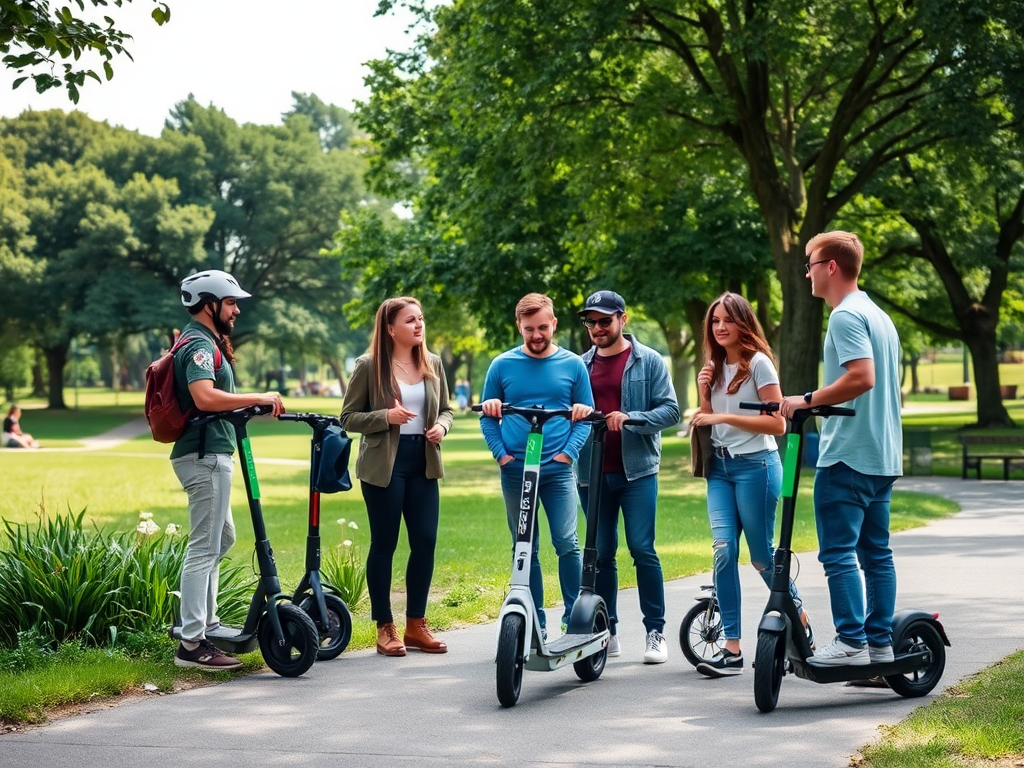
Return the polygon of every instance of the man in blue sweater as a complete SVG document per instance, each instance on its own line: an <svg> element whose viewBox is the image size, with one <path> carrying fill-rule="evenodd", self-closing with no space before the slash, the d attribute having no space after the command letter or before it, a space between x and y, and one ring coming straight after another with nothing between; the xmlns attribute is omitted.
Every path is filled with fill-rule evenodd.
<svg viewBox="0 0 1024 768"><path fill-rule="evenodd" d="M525 453L529 425L524 418L514 415L501 417L502 403L523 407L538 406L553 409L571 409L574 404L594 406L588 372L580 357L553 344L552 339L557 326L551 298L533 292L522 298L516 306L516 323L525 343L498 356L489 366L482 394L482 410L486 417L480 421L483 435L500 468L502 489L513 545L521 498ZM553 546L559 559L559 578L564 605L562 623L566 625L580 588L582 564L577 532L578 497L573 466L589 433L589 424L551 418L545 425L538 494L548 520ZM530 575L531 591L542 628L546 627L542 574L539 559L539 540L535 536Z"/></svg>

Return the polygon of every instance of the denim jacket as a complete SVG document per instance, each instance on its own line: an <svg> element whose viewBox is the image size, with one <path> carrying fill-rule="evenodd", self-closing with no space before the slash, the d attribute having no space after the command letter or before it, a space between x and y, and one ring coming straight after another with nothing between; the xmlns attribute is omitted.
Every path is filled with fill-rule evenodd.
<svg viewBox="0 0 1024 768"><path fill-rule="evenodd" d="M624 426L622 434L622 460L627 481L632 481L658 472L660 467L661 449L661 431L679 422L680 412L667 367L661 355L654 350L640 343L631 334L623 334L631 342L631 350L623 375L621 397L621 411L631 418L642 419L648 423L644 426ZM582 450L576 466L580 485L589 485L592 436ZM597 348L593 347L581 356L589 371Z"/></svg>

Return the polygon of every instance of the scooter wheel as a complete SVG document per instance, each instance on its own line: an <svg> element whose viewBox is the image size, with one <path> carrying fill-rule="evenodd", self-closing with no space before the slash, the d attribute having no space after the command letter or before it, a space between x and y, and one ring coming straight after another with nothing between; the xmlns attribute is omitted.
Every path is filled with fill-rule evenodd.
<svg viewBox="0 0 1024 768"><path fill-rule="evenodd" d="M912 621L894 642L893 647L896 655L926 651L930 652L930 660L920 668L904 674L889 675L884 678L891 689L898 694L906 698L920 697L929 693L938 683L943 673L945 664L945 647L942 637L932 624L926 621Z"/></svg>
<svg viewBox="0 0 1024 768"><path fill-rule="evenodd" d="M520 695L524 668L525 624L522 614L510 613L503 617L499 635L496 662L497 697L502 707L509 708L516 704Z"/></svg>
<svg viewBox="0 0 1024 768"><path fill-rule="evenodd" d="M754 669L754 693L755 703L759 711L766 713L774 710L777 703L784 671L786 643L784 635L759 631L758 636Z"/></svg>
<svg viewBox="0 0 1024 768"><path fill-rule="evenodd" d="M257 632L260 649L267 666L279 675L287 677L297 677L308 671L316 659L319 646L319 638L317 629L312 620L302 609L291 603L278 603L277 611L284 637L284 644L278 644L272 622L267 612L261 617Z"/></svg>
<svg viewBox="0 0 1024 768"><path fill-rule="evenodd" d="M607 659L607 646L604 649L573 664L574 671L580 680L584 682L592 682L597 680L603 672ZM595 614L592 629L592 634L596 634L609 629L609 620L606 610L602 604Z"/></svg>
<svg viewBox="0 0 1024 768"><path fill-rule="evenodd" d="M326 623L320 620L316 602L312 595L306 595L298 606L310 616L317 628L319 637L319 647L316 660L330 660L339 656L347 647L352 637L352 622L351 613L342 599L334 594L324 594L326 613Z"/></svg>
<svg viewBox="0 0 1024 768"><path fill-rule="evenodd" d="M706 597L698 600L686 614L679 627L679 638L680 646L685 658L694 666L705 661L709 661L724 647L725 639L722 619L717 600Z"/></svg>

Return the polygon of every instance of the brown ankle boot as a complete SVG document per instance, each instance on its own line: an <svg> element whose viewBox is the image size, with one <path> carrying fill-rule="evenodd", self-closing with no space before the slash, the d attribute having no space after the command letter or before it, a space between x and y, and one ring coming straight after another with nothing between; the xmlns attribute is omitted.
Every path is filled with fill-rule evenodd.
<svg viewBox="0 0 1024 768"><path fill-rule="evenodd" d="M404 636L404 642L407 648L429 653L447 653L447 647L445 643L438 640L432 635L425 618L408 618Z"/></svg>
<svg viewBox="0 0 1024 768"><path fill-rule="evenodd" d="M406 647L399 639L397 628L393 622L386 622L388 623L378 624L377 633L377 653L387 656L398 657L406 655Z"/></svg>

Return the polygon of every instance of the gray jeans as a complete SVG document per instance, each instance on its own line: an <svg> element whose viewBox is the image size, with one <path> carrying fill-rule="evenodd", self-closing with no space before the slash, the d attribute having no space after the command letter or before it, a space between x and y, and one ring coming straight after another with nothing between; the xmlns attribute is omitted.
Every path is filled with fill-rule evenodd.
<svg viewBox="0 0 1024 768"><path fill-rule="evenodd" d="M235 541L235 532L230 505L230 496L233 467L232 456L227 454L206 454L201 460L197 452L172 460L172 467L189 499L189 538L180 581L182 626L181 638L196 642L205 637L206 627L218 624L217 607L220 563Z"/></svg>

